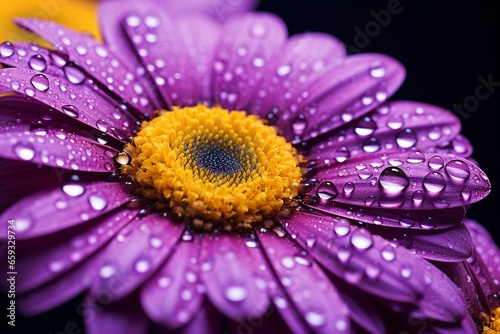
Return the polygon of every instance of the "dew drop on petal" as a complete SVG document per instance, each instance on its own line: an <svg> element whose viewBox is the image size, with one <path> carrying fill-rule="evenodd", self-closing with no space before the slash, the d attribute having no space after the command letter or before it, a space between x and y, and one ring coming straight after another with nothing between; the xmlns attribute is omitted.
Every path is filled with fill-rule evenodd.
<svg viewBox="0 0 500 334"><path fill-rule="evenodd" d="M319 198L326 201L332 200L338 196L338 191L334 184L333 183L329 181L325 181L318 186L316 190L316 193Z"/></svg>
<svg viewBox="0 0 500 334"><path fill-rule="evenodd" d="M17 218L15 219L15 223L16 231L21 232L23 232L29 229L32 225L32 220L26 217L21 217L23 218Z"/></svg>
<svg viewBox="0 0 500 334"><path fill-rule="evenodd" d="M409 154L406 160L408 163L417 164L421 163L425 161L425 157L424 156L421 152L417 151L409 153Z"/></svg>
<svg viewBox="0 0 500 334"><path fill-rule="evenodd" d="M326 319L325 315L315 311L310 311L305 314L305 318L307 322L311 325L316 327L324 325L326 323Z"/></svg>
<svg viewBox="0 0 500 334"><path fill-rule="evenodd" d="M334 230L335 233L340 236L344 236L348 234L350 232L351 226L351 225L348 220L344 219L340 219L335 223Z"/></svg>
<svg viewBox="0 0 500 334"><path fill-rule="evenodd" d="M152 236L149 241L150 246L154 248L161 248L163 245L163 240L158 236Z"/></svg>
<svg viewBox="0 0 500 334"><path fill-rule="evenodd" d="M470 200L472 193L472 191L470 187L467 186L462 188L460 193L463 200L466 201Z"/></svg>
<svg viewBox="0 0 500 334"><path fill-rule="evenodd" d="M426 190L431 193L436 193L440 192L445 188L446 184L446 182L443 175L437 172L433 172L429 173L425 176L423 181L423 185Z"/></svg>
<svg viewBox="0 0 500 334"><path fill-rule="evenodd" d="M71 182L71 183L64 184L62 187L62 190L68 195L72 197L74 197L81 196L85 191L85 189L83 185L76 183Z"/></svg>
<svg viewBox="0 0 500 334"><path fill-rule="evenodd" d="M34 55L30 58L29 63L30 67L35 70L40 72L44 71L47 67L47 63L45 59L41 55L37 54L35 55Z"/></svg>
<svg viewBox="0 0 500 334"><path fill-rule="evenodd" d="M69 116L73 117L74 118L78 118L79 116L79 111L77 107L73 105L65 105L63 106L62 107L62 111Z"/></svg>
<svg viewBox="0 0 500 334"><path fill-rule="evenodd" d="M106 207L108 203L107 202L103 197L96 195L90 195L88 199L89 203L94 210L101 211Z"/></svg>
<svg viewBox="0 0 500 334"><path fill-rule="evenodd" d="M31 123L30 128L30 132L38 136L44 136L48 133L48 129L46 125L41 121L35 121Z"/></svg>
<svg viewBox="0 0 500 334"><path fill-rule="evenodd" d="M106 265L102 267L101 267L99 271L100 276L103 278L109 278L113 276L116 272L116 268L114 266L110 265Z"/></svg>
<svg viewBox="0 0 500 334"><path fill-rule="evenodd" d="M230 286L225 289L224 294L227 299L234 302L238 302L242 301L246 298L248 293L245 287L239 286L233 285L235 286Z"/></svg>
<svg viewBox="0 0 500 334"><path fill-rule="evenodd" d="M351 244L357 248L363 250L370 248L373 244L373 240L371 234L368 230L364 229L361 229L354 231L351 236Z"/></svg>
<svg viewBox="0 0 500 334"><path fill-rule="evenodd" d="M357 122L357 123L354 128L354 132L357 134L361 136L366 136L370 135L377 129L377 125L376 124L372 119L371 117L364 117L364 118Z"/></svg>
<svg viewBox="0 0 500 334"><path fill-rule="evenodd" d="M417 142L417 137L415 133L411 129L407 128L400 132L396 135L396 143L402 148L410 148L414 146Z"/></svg>
<svg viewBox="0 0 500 334"><path fill-rule="evenodd" d="M431 230L429 229L434 229L436 226L436 222L430 217L423 219L422 222L420 224L421 228L424 229Z"/></svg>
<svg viewBox="0 0 500 334"><path fill-rule="evenodd" d="M368 153L372 153L377 151L380 150L381 146L381 145L378 139L373 137L371 138L369 138L363 145L363 150Z"/></svg>
<svg viewBox="0 0 500 334"><path fill-rule="evenodd" d="M144 273L148 271L150 268L150 264L148 260L144 259L140 259L135 263L134 267L136 271L140 273Z"/></svg>
<svg viewBox="0 0 500 334"><path fill-rule="evenodd" d="M413 272L411 266L407 265L403 265L400 271L401 276L404 278L410 278Z"/></svg>
<svg viewBox="0 0 500 334"><path fill-rule="evenodd" d="M86 76L85 75L80 68L76 67L77 66L72 63L67 63L63 68L64 73L66 77L71 83L76 84L82 84L84 81Z"/></svg>
<svg viewBox="0 0 500 334"><path fill-rule="evenodd" d="M446 164L445 169L446 173L455 181L459 182L463 182L467 180L470 176L470 171L469 167L465 162L458 160L452 160Z"/></svg>
<svg viewBox="0 0 500 334"><path fill-rule="evenodd" d="M35 154L35 151L32 145L28 143L24 144L23 143L19 143L15 145L14 144L13 148L15 155L19 158L25 161L30 161L34 158Z"/></svg>
<svg viewBox="0 0 500 334"><path fill-rule="evenodd" d="M381 172L379 179L379 183L386 192L393 194L397 194L402 192L410 184L409 180L403 170L397 167L387 167Z"/></svg>
<svg viewBox="0 0 500 334"><path fill-rule="evenodd" d="M4 43L0 44L0 55L5 58L11 57L14 53L15 49L14 50L14 45L10 42L6 41L8 42L2 42Z"/></svg>
<svg viewBox="0 0 500 334"><path fill-rule="evenodd" d="M385 248L381 250L381 257L385 260L389 262L393 261L396 257L396 253L394 251L390 246L386 246Z"/></svg>
<svg viewBox="0 0 500 334"><path fill-rule="evenodd" d="M285 256L287 257L282 258L281 262L282 266L288 269L292 269L295 265L295 263L294 259L290 256Z"/></svg>
<svg viewBox="0 0 500 334"><path fill-rule="evenodd" d="M442 157L436 155L429 158L428 164L431 169L436 170L442 169L444 165L444 161Z"/></svg>

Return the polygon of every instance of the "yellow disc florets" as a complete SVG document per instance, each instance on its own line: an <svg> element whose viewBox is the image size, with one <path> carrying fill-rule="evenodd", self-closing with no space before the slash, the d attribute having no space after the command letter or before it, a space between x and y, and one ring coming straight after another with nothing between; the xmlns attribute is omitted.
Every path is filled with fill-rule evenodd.
<svg viewBox="0 0 500 334"><path fill-rule="evenodd" d="M491 314L490 322L483 327L483 334L496 334L500 333L500 307L498 307L492 311L492 316Z"/></svg>
<svg viewBox="0 0 500 334"><path fill-rule="evenodd" d="M297 195L301 174L299 163L300 157L292 146L272 128L256 117L240 111L229 111L216 107L210 108L202 104L194 107L176 108L172 111L164 112L149 122L144 122L140 131L124 149L132 158L131 165L122 166L122 172L131 175L133 180L139 184L138 190L143 197L154 200L158 204L167 206L193 221L212 224L224 223L247 225L259 221L277 212Z"/></svg>

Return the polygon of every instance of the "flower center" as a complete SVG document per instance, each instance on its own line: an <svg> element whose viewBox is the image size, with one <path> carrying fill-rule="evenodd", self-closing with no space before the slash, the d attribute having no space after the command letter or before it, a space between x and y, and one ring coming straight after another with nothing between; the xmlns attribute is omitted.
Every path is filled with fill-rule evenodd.
<svg viewBox="0 0 500 334"><path fill-rule="evenodd" d="M491 317L490 322L488 325L484 325L482 334L495 334L500 333L500 307L497 307L497 308L493 310Z"/></svg>
<svg viewBox="0 0 500 334"><path fill-rule="evenodd" d="M187 217L195 226L207 228L215 224L223 224L226 229L238 227L248 227L276 213L285 205L289 204L297 194L301 176L299 164L301 158L293 147L271 127L255 116L241 111L230 111L217 107L210 108L204 105L198 105L193 107L179 108L175 107L173 111L161 112L159 116L148 122L144 122L141 129L131 143L125 146L124 151L132 157L130 165L121 166L122 173L131 176L138 186L136 191L143 197L154 201L158 208L168 207L181 216Z"/></svg>

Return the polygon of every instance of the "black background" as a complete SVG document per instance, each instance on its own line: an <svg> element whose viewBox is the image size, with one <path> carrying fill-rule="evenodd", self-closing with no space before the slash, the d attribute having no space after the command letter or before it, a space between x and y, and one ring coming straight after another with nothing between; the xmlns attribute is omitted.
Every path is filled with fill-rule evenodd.
<svg viewBox="0 0 500 334"><path fill-rule="evenodd" d="M283 18L292 34L308 31L320 31L332 34L345 43L358 48L352 52L377 52L393 56L406 66L407 80L393 98L422 101L452 110L455 103L461 104L469 97L474 95L479 82L478 77L492 76L492 80L500 83L500 12L493 7L494 1L433 1L401 0L398 7L399 13L391 15L390 22L383 27L364 45L356 44L356 30L366 31L367 25L373 28L375 20L373 14L387 9L389 4L397 1L353 1L301 0L273 1L262 1L258 10L274 12ZM475 149L473 156L492 181L492 192L488 197L471 208L467 216L484 224L500 245L500 223L495 215L500 196L500 183L498 155L500 128L495 115L500 110L500 87L495 87L495 91L462 121L463 127L462 133L471 141ZM43 315L28 319L17 315L16 333L64 333L66 324L70 321L75 321L81 329L81 319L75 312L80 301L75 300ZM2 316L2 327L7 320Z"/></svg>

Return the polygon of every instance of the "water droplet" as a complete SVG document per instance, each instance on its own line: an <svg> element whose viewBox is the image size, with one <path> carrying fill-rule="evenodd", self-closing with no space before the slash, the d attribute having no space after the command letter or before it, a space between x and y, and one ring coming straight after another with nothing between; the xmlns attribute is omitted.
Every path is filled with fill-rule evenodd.
<svg viewBox="0 0 500 334"><path fill-rule="evenodd" d="M284 76L290 73L292 69L290 65L283 65L279 67L278 67L276 71L276 73L280 76Z"/></svg>
<svg viewBox="0 0 500 334"><path fill-rule="evenodd" d="M403 121L399 115L396 115L387 121L386 125L391 129L395 130L401 128L403 125Z"/></svg>
<svg viewBox="0 0 500 334"><path fill-rule="evenodd" d="M73 105L65 105L61 108L64 113L74 118L78 118L79 116L79 111L77 107Z"/></svg>
<svg viewBox="0 0 500 334"><path fill-rule="evenodd" d="M379 184L388 192L392 194L398 194L402 192L409 184L409 180L403 170L397 167L386 167L382 172L379 178Z"/></svg>
<svg viewBox="0 0 500 334"><path fill-rule="evenodd" d="M386 246L381 252L381 255L383 259L389 262L393 261L396 257L396 253L394 251L390 246Z"/></svg>
<svg viewBox="0 0 500 334"><path fill-rule="evenodd" d="M116 268L114 266L110 265L106 265L102 267L101 268L99 271L100 276L103 278L109 278L113 276L116 272Z"/></svg>
<svg viewBox="0 0 500 334"><path fill-rule="evenodd" d="M446 164L445 169L446 173L452 178L452 180L456 181L460 183L465 181L466 180L470 177L470 171L469 167L465 162L458 160L452 160Z"/></svg>
<svg viewBox="0 0 500 334"><path fill-rule="evenodd" d="M467 186L461 189L461 195L463 200L466 201L470 200L472 193L472 191L470 187Z"/></svg>
<svg viewBox="0 0 500 334"><path fill-rule="evenodd" d="M351 244L357 248L360 249L364 250L370 248L373 244L373 242L371 234L368 230L364 229L360 229L355 231L354 231L351 236Z"/></svg>
<svg viewBox="0 0 500 334"><path fill-rule="evenodd" d="M317 196L322 200L327 201L332 200L337 197L338 193L337 189L333 183L329 181L324 181L326 182L323 182L317 187L316 192Z"/></svg>
<svg viewBox="0 0 500 334"><path fill-rule="evenodd" d="M140 259L138 260L137 260L134 266L135 270L140 273L144 273L148 271L150 268L150 264L148 260L146 259Z"/></svg>
<svg viewBox="0 0 500 334"><path fill-rule="evenodd" d="M35 155L35 151L32 145L28 143L24 144L23 143L19 143L15 145L14 144L13 150L17 157L23 160L28 161L32 160L33 159Z"/></svg>
<svg viewBox="0 0 500 334"><path fill-rule="evenodd" d="M165 276L161 276L157 281L157 285L161 288L165 288L169 286L171 282L170 278Z"/></svg>
<svg viewBox="0 0 500 334"><path fill-rule="evenodd" d="M410 278L412 274L412 269L410 265L403 265L400 271L401 276L404 278Z"/></svg>
<svg viewBox="0 0 500 334"><path fill-rule="evenodd" d="M7 58L13 55L15 50L14 45L10 42L6 41L8 42L2 42L4 43L0 44L0 55L5 58Z"/></svg>
<svg viewBox="0 0 500 334"><path fill-rule="evenodd" d="M384 67L380 65L374 65L370 70L370 75L375 78L381 78L385 76L386 72Z"/></svg>
<svg viewBox="0 0 500 334"><path fill-rule="evenodd" d="M343 236L347 235L350 231L351 227L351 225L347 219L339 219L335 224L334 229L335 233L340 236Z"/></svg>
<svg viewBox="0 0 500 334"><path fill-rule="evenodd" d="M409 148L414 146L417 142L417 137L415 133L411 129L407 128L400 132L396 135L396 141L398 145L402 148Z"/></svg>
<svg viewBox="0 0 500 334"><path fill-rule="evenodd" d="M426 190L431 193L436 193L440 192L445 188L446 184L446 182L442 174L441 174L437 172L432 172L430 173L429 173L425 176L423 181L423 185Z"/></svg>
<svg viewBox="0 0 500 334"><path fill-rule="evenodd" d="M30 81L33 87L40 91L47 91L49 88L49 81L47 77L45 75L41 74L37 74L33 76Z"/></svg>
<svg viewBox="0 0 500 334"><path fill-rule="evenodd" d="M368 153L372 153L377 151L380 150L381 146L379 140L376 138L372 137L365 141L363 145L363 150Z"/></svg>
<svg viewBox="0 0 500 334"><path fill-rule="evenodd" d="M265 64L265 62L263 58L257 57L253 59L252 63L255 67L259 67L259 68L264 66Z"/></svg>
<svg viewBox="0 0 500 334"><path fill-rule="evenodd" d="M292 122L292 127L294 134L298 135L302 135L307 127L308 124L307 119L304 114L299 114Z"/></svg>
<svg viewBox="0 0 500 334"><path fill-rule="evenodd" d="M245 287L239 286L230 286L225 289L224 294L227 299L234 302L238 302L242 301L246 298L248 293Z"/></svg>
<svg viewBox="0 0 500 334"><path fill-rule="evenodd" d="M366 136L370 135L377 129L377 125L376 124L372 119L371 117L365 117L362 119L355 125L354 130L355 133L361 136Z"/></svg>
<svg viewBox="0 0 500 334"><path fill-rule="evenodd" d="M96 195L90 195L88 199L89 202L91 206L94 210L100 211L104 209L107 205L107 201L103 197Z"/></svg>
<svg viewBox="0 0 500 334"><path fill-rule="evenodd" d="M442 169L444 165L444 161L442 157L435 155L430 158L428 164L431 169L436 170Z"/></svg>
<svg viewBox="0 0 500 334"><path fill-rule="evenodd" d="M417 151L409 153L409 154L406 160L408 163L417 164L421 163L425 161L425 157L424 156L421 152Z"/></svg>
<svg viewBox="0 0 500 334"><path fill-rule="evenodd" d="M415 220L412 218L410 214L406 214L399 219L399 223L402 227L406 227L407 228L411 227L415 224Z"/></svg>
<svg viewBox="0 0 500 334"><path fill-rule="evenodd" d="M73 63L67 63L63 68L64 73L67 79L72 83L77 85L83 83L86 77L83 71Z"/></svg>
<svg viewBox="0 0 500 334"><path fill-rule="evenodd" d="M38 136L44 136L47 134L48 130L47 126L41 121L35 121L31 123L30 128L30 132Z"/></svg>
<svg viewBox="0 0 500 334"><path fill-rule="evenodd" d="M353 182L348 182L344 185L343 190L344 196L347 198L349 198L355 189L355 186Z"/></svg>
<svg viewBox="0 0 500 334"><path fill-rule="evenodd" d="M72 183L68 183L62 186L62 190L68 195L72 197L76 197L82 195L85 191L85 189L83 185L76 183L70 182Z"/></svg>
<svg viewBox="0 0 500 334"><path fill-rule="evenodd" d="M61 272L64 268L64 263L61 261L51 261L48 266L50 271L54 272L55 273Z"/></svg>
<svg viewBox="0 0 500 334"><path fill-rule="evenodd" d="M35 70L40 72L44 71L47 67L47 63L45 59L41 55L37 54L35 55L34 55L30 58L29 63L30 67Z"/></svg>
<svg viewBox="0 0 500 334"><path fill-rule="evenodd" d="M308 323L316 327L324 325L326 322L326 317L322 314L318 312L312 311L310 311L305 314L305 318Z"/></svg>
<svg viewBox="0 0 500 334"><path fill-rule="evenodd" d="M97 125L98 129L104 132L107 132L109 127L109 126L106 121L105 121L101 119L96 122L96 127Z"/></svg>
<svg viewBox="0 0 500 334"><path fill-rule="evenodd" d="M294 259L290 256L285 256L287 257L282 258L281 262L282 266L288 269L292 269L295 265L295 263Z"/></svg>
<svg viewBox="0 0 500 334"><path fill-rule="evenodd" d="M433 217L426 217L420 224L421 228L426 229L428 230L433 229L436 227L436 222L431 218Z"/></svg>

